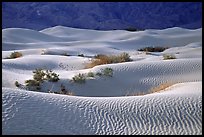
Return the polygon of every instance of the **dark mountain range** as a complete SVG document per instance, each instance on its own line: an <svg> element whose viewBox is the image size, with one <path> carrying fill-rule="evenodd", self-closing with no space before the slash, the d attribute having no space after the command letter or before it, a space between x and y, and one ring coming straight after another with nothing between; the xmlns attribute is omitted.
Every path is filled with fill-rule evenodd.
<svg viewBox="0 0 204 137"><path fill-rule="evenodd" d="M19 27L24 28L28 28L38 30L58 25L80 28L97 29L102 30L121 29L132 28L147 29L149 28L160 29L172 27L197 28L202 27L202 2L2 2L2 28Z"/></svg>

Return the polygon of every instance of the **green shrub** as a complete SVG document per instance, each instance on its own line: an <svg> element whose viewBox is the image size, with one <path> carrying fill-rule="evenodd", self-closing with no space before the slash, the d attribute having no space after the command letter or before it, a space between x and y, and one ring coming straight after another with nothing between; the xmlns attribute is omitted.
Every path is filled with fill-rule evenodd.
<svg viewBox="0 0 204 137"><path fill-rule="evenodd" d="M37 81L42 82L43 80L47 80L51 82L57 82L59 79L59 75L53 72L51 71L53 70L45 70L41 69L37 69L33 71L34 75L33 74L33 79Z"/></svg>
<svg viewBox="0 0 204 137"><path fill-rule="evenodd" d="M93 72L88 72L87 77L94 77L95 76Z"/></svg>
<svg viewBox="0 0 204 137"><path fill-rule="evenodd" d="M84 74L79 73L78 75L75 75L72 79L74 82L82 84L83 83L85 83L85 80L86 78Z"/></svg>
<svg viewBox="0 0 204 137"><path fill-rule="evenodd" d="M41 82L44 80L45 80L45 76L46 74L43 69L36 69L32 72L34 73L33 78L35 80Z"/></svg>
<svg viewBox="0 0 204 137"><path fill-rule="evenodd" d="M17 58L22 56L22 53L18 52L13 51L15 52L11 53L9 57L8 58L10 59Z"/></svg>
<svg viewBox="0 0 204 137"><path fill-rule="evenodd" d="M103 71L103 75L112 77L113 75L113 69L111 68L105 68Z"/></svg>
<svg viewBox="0 0 204 137"><path fill-rule="evenodd" d="M40 86L40 82L35 80L29 79L31 80L26 80L25 82L26 86Z"/></svg>
<svg viewBox="0 0 204 137"><path fill-rule="evenodd" d="M59 75L53 72L51 71L53 70L46 70L46 74L45 72L46 76L45 79L51 82L57 82L59 79Z"/></svg>
<svg viewBox="0 0 204 137"><path fill-rule="evenodd" d="M176 59L175 55L169 55L171 54L167 55L169 54L164 54L163 56L163 60L174 59Z"/></svg>
<svg viewBox="0 0 204 137"><path fill-rule="evenodd" d="M30 79L32 80L27 80L25 81L26 87L27 88L29 89L27 90L34 90L35 91L40 90L40 82L35 80Z"/></svg>
<svg viewBox="0 0 204 137"><path fill-rule="evenodd" d="M59 79L59 75L58 75L50 70L36 69L32 72L34 73L33 78L34 79L26 80L25 82L25 86L30 90L40 90L40 84L44 82L43 81L47 80L51 82L57 82Z"/></svg>

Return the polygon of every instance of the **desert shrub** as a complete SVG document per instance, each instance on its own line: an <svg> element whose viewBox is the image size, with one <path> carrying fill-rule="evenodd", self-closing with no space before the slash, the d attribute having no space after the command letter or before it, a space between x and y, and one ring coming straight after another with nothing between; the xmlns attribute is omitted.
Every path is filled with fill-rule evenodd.
<svg viewBox="0 0 204 137"><path fill-rule="evenodd" d="M46 74L45 72L46 76L46 78L45 79L51 82L57 82L59 79L59 75L53 72L51 71L53 70L46 70Z"/></svg>
<svg viewBox="0 0 204 137"><path fill-rule="evenodd" d="M33 74L33 79L37 81L42 82L43 80L47 80L51 82L57 82L59 79L59 75L53 72L51 71L53 70L45 70L41 69L37 69L33 71L34 75Z"/></svg>
<svg viewBox="0 0 204 137"><path fill-rule="evenodd" d="M94 77L95 76L93 72L88 72L87 77Z"/></svg>
<svg viewBox="0 0 204 137"><path fill-rule="evenodd" d="M94 58L91 63L87 64L86 68L91 68L98 65L106 64L119 63L131 61L129 54L124 52L125 53L123 53L119 55L111 55L109 56L101 54L95 56L95 60Z"/></svg>
<svg viewBox="0 0 204 137"><path fill-rule="evenodd" d="M98 54L94 56L95 59L99 59L103 57L105 57L107 56L102 54Z"/></svg>
<svg viewBox="0 0 204 137"><path fill-rule="evenodd" d="M129 27L124 30L135 32L133 31L143 31L145 29L140 29L133 27Z"/></svg>
<svg viewBox="0 0 204 137"><path fill-rule="evenodd" d="M26 80L25 82L26 86L40 86L40 82L39 81L30 79L31 80Z"/></svg>
<svg viewBox="0 0 204 137"><path fill-rule="evenodd" d="M97 72L96 75L98 76L102 76L102 73L101 72Z"/></svg>
<svg viewBox="0 0 204 137"><path fill-rule="evenodd" d="M61 91L57 93L61 94L70 95L74 95L74 93L66 89L64 85L62 83L61 86Z"/></svg>
<svg viewBox="0 0 204 137"><path fill-rule="evenodd" d="M46 74L43 69L36 69L32 72L34 73L33 78L35 80L41 82L45 79L45 76Z"/></svg>
<svg viewBox="0 0 204 137"><path fill-rule="evenodd" d="M106 68L101 70L103 71L101 72L97 72L96 74L92 72L90 72L86 74L82 74L80 73L74 76L71 81L82 84L83 83L85 83L87 77L94 77L95 75L98 76L107 76L112 77L113 75L113 69L111 68Z"/></svg>
<svg viewBox="0 0 204 137"><path fill-rule="evenodd" d="M83 83L85 83L86 78L84 74L79 73L79 74L74 76L72 79L74 82L82 84Z"/></svg>
<svg viewBox="0 0 204 137"><path fill-rule="evenodd" d="M158 47L145 47L137 50L140 51L153 52L161 52L168 48L169 47L162 47L156 46Z"/></svg>
<svg viewBox="0 0 204 137"><path fill-rule="evenodd" d="M61 55L66 56L72 56L68 54L68 53L64 53Z"/></svg>
<svg viewBox="0 0 204 137"><path fill-rule="evenodd" d="M112 77L113 75L113 69L111 68L105 68L105 70L104 68L102 72L103 74L103 75Z"/></svg>
<svg viewBox="0 0 204 137"><path fill-rule="evenodd" d="M176 59L175 55L171 54L173 55L168 54L164 54L163 56L163 60L174 59Z"/></svg>
<svg viewBox="0 0 204 137"><path fill-rule="evenodd" d="M21 86L20 85L18 81L15 81L15 86L17 87Z"/></svg>
<svg viewBox="0 0 204 137"><path fill-rule="evenodd" d="M130 58L130 57L128 53L125 52L119 55L119 57L120 58L119 62L128 62L133 60L131 59Z"/></svg>
<svg viewBox="0 0 204 137"><path fill-rule="evenodd" d="M78 54L78 56L83 57L84 57L84 54Z"/></svg>
<svg viewBox="0 0 204 137"><path fill-rule="evenodd" d="M26 80L25 83L26 88L28 88L30 90L39 90L40 88L40 84L43 83L44 80L47 80L51 82L57 82L59 79L59 75L58 75L50 70L36 69L32 72L34 73L33 78L34 79Z"/></svg>
<svg viewBox="0 0 204 137"><path fill-rule="evenodd" d="M40 82L35 80L29 79L31 80L27 80L25 81L26 87L28 90L34 90L35 91L40 90Z"/></svg>
<svg viewBox="0 0 204 137"><path fill-rule="evenodd" d="M22 53L18 52L13 51L15 52L11 53L9 57L8 58L10 59L17 58L22 56Z"/></svg>

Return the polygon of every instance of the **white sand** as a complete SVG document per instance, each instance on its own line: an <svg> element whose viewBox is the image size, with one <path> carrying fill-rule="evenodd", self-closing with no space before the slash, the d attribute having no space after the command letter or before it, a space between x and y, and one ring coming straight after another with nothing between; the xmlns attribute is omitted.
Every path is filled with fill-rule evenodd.
<svg viewBox="0 0 204 137"><path fill-rule="evenodd" d="M126 134L152 134L156 135L165 134L174 134L178 135L189 134L202 134L202 29L191 30L179 28L171 28L163 30L148 30L136 32L130 32L121 30L111 31L100 31L81 29L77 29L59 26L39 31L28 30L30 29L12 28L2 30L2 91L2 133L5 134ZM74 92L74 96L62 95L17 89L14 84L16 80L21 83L28 79L32 78L32 71L37 68L45 68L50 69L59 74L60 81L53 84L45 82L42 89L46 92L53 86L53 91L59 91L61 82L67 88ZM90 69L83 69L95 54L119 54L123 52L128 52L133 61L129 62L96 66ZM73 76L78 73L97 72L107 67L113 68L113 77L96 77L92 79L88 79L85 84L79 84L70 82ZM133 94L141 91L147 93L148 90L166 82L175 84L162 92L147 94L143 96L125 96L128 94ZM137 51L137 49L147 46L167 46L171 48L159 53L153 53L149 55ZM22 53L23 57L12 59L4 59L14 51L18 51ZM171 60L163 60L163 54L175 54L177 59ZM78 54L84 54L86 57L79 57ZM72 56L62 56L66 53Z"/></svg>

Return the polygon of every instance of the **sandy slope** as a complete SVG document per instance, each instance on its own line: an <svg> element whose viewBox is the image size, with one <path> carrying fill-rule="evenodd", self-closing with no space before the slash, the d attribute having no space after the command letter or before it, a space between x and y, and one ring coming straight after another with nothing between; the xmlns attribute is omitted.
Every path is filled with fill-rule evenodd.
<svg viewBox="0 0 204 137"><path fill-rule="evenodd" d="M165 93L157 93L150 95L143 96L121 97L98 98L88 97L67 96L65 95L47 94L17 90L7 88L3 88L3 92L2 99L3 99L2 120L3 134L169 134L201 134L202 130L202 91L201 82L192 82L188 83L175 85L173 89L165 91ZM192 91L186 94L186 90Z"/></svg>
<svg viewBox="0 0 204 137"><path fill-rule="evenodd" d="M179 28L171 28L163 30L148 30L137 32L129 32L121 30L113 31L100 31L70 28L61 26L57 26L52 28L48 28L41 31L35 31L27 29L14 28L2 30L2 89L2 124L3 134L202 134L202 65L202 29L191 30ZM60 75L60 82L54 83L44 82L42 90L46 92L51 89L55 91L59 91L61 82L65 87L74 92L75 96L71 96L20 90L15 87L14 83L16 80L23 84L25 80L32 78L32 71L36 68L44 68L51 69ZM123 52L128 52L133 61L129 62L97 66L90 69L84 69L86 63L90 62L91 58L97 54L118 54ZM110 67L114 70L113 77L96 77L92 79L88 79L85 84L79 84L70 82L73 76L79 73L98 72L106 67ZM140 92L144 92L165 82L172 83L176 83L168 89L160 93L149 94L142 96L124 96L126 95ZM154 53L147 55L136 50L147 46L167 46L172 47L160 53ZM22 53L23 57L12 59L4 59L14 51L18 51ZM163 60L163 54L174 54L177 59L171 60ZM79 57L78 54L84 54L86 57ZM71 56L64 56L65 53Z"/></svg>

